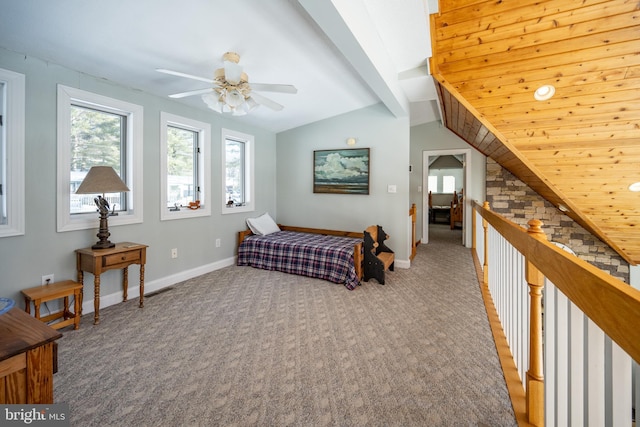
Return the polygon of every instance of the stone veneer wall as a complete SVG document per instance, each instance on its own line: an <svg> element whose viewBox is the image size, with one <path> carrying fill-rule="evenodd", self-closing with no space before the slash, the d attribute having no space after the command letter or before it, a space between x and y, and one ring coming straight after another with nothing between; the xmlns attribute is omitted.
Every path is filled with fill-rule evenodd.
<svg viewBox="0 0 640 427"><path fill-rule="evenodd" d="M543 228L549 240L564 244L573 250L578 257L629 284L629 264L619 255L607 245L563 213L520 180L493 160L487 157L486 178L486 191L491 210L500 214L523 227L528 228L527 222L532 219L538 219L544 223Z"/></svg>

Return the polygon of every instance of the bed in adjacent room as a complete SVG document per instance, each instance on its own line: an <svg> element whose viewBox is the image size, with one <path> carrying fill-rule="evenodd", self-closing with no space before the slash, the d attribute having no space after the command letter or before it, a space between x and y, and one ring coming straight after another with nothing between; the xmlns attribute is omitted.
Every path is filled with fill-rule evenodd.
<svg viewBox="0 0 640 427"><path fill-rule="evenodd" d="M273 270L323 279L335 283L339 283L351 290L358 286L362 277L362 249L363 233L276 225L273 220L263 216L254 219L257 223L249 219L247 223L250 229L239 233L238 242L238 265L249 266L269 270Z"/></svg>

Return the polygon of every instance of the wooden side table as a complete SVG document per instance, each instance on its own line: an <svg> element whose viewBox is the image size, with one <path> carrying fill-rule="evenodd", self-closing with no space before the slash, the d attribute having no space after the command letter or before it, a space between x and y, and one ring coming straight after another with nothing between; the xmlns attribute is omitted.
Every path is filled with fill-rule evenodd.
<svg viewBox="0 0 640 427"><path fill-rule="evenodd" d="M123 301L127 301L128 281L128 267L133 264L140 264L140 302L139 307L143 308L144 298L144 266L146 262L146 251L147 245L129 242L116 243L115 247L107 249L99 249L85 248L76 250L77 266L77 281L83 285L83 272L88 272L94 274L94 324L99 324L100 292L100 276L102 272L113 269L123 269Z"/></svg>
<svg viewBox="0 0 640 427"><path fill-rule="evenodd" d="M31 301L33 301L35 312L35 318L44 322L48 322L62 318L63 320L59 322L51 324L54 329L60 329L66 326L73 324L75 330L79 329L82 293L82 284L69 280L46 285L30 288L21 291L25 300L25 309L26 313L30 314ZM61 298L64 298L64 309L60 312L41 317L40 312L40 307L41 303ZM69 297L74 296L74 311L72 314L69 309Z"/></svg>

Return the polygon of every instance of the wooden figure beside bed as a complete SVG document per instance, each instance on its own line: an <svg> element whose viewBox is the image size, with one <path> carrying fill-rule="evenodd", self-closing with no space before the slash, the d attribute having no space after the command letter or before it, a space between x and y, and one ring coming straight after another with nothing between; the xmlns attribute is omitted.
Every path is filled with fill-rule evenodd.
<svg viewBox="0 0 640 427"><path fill-rule="evenodd" d="M384 241L389 238L380 225L373 225L364 230L364 275L363 279L365 282L374 277L380 284L385 285L385 270L394 271L394 262L395 256L393 251L384 244Z"/></svg>

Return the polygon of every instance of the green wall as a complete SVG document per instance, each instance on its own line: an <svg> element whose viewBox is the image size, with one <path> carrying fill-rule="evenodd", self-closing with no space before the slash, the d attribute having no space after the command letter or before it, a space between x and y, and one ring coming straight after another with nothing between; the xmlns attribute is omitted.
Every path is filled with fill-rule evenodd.
<svg viewBox="0 0 640 427"><path fill-rule="evenodd" d="M40 60L0 49L0 68L26 75L26 166L25 236L0 238L0 296L21 300L19 290L40 284L42 275L54 273L56 281L76 278L74 250L92 245L97 239L98 217L96 213L96 229L57 233L56 228L56 95L57 83L141 105L144 109L143 163L144 223L110 227L112 241L133 241L149 245L145 275L147 292L233 262L236 244L236 232L245 229L245 218L254 214L246 213L222 215L219 205L214 204L212 216L182 220L160 221L160 110L210 123L212 127L211 189L213 202L221 201L221 127L255 135L256 153L256 211L276 211L276 134L207 111L191 108L166 98L161 98L80 73ZM101 296L110 296L117 302L121 286L121 272L109 271L102 275ZM129 274L129 295L137 294L138 268L132 265ZM93 286L85 286L85 310L92 310ZM179 258L171 259L170 248L178 248ZM93 276L86 274L85 284L93 282ZM215 247L215 238L221 238L221 248Z"/></svg>
<svg viewBox="0 0 640 427"><path fill-rule="evenodd" d="M278 134L277 143L277 203L278 211L276 220L282 224L353 231L363 231L368 225L380 224L390 236L388 246L396 252L396 265L402 266L404 261L408 264L410 239L408 235L409 187L409 118L395 118L381 103L373 106L320 121ZM370 195L313 194L313 150L370 148ZM345 144L349 137L357 138L357 143L352 148ZM396 185L396 193L388 193L388 185Z"/></svg>

